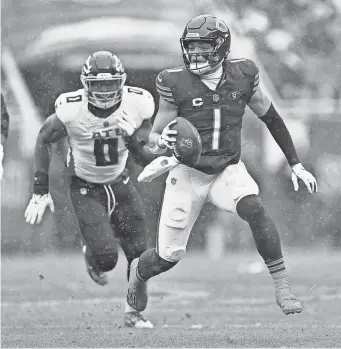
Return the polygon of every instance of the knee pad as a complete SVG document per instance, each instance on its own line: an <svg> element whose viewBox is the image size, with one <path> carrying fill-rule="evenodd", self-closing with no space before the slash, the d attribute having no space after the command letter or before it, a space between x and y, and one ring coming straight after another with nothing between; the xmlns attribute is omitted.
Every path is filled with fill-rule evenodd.
<svg viewBox="0 0 341 349"><path fill-rule="evenodd" d="M243 197L238 203L237 206L237 212L238 214L243 220L248 221L265 214L265 209L263 203L261 199L258 195L251 195Z"/></svg>
<svg viewBox="0 0 341 349"><path fill-rule="evenodd" d="M165 220L165 224L169 227L179 229L185 229L188 223L191 211L192 201L191 196L185 193L174 193L174 197L169 198L169 202L165 208L166 214Z"/></svg>
<svg viewBox="0 0 341 349"><path fill-rule="evenodd" d="M172 262L165 260L159 256L154 248L147 250L140 256L138 266L138 272L142 279L147 280L152 277L160 274L165 271L169 270L177 264L177 262Z"/></svg>
<svg viewBox="0 0 341 349"><path fill-rule="evenodd" d="M98 255L90 258L92 259L92 260L90 264L94 266L100 270L102 272L106 272L110 271L114 269L117 263L118 259L118 253L110 253L103 255Z"/></svg>

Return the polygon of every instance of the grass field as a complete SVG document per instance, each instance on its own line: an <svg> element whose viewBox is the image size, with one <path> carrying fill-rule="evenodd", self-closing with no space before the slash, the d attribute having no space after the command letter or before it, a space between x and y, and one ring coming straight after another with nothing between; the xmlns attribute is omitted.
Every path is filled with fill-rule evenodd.
<svg viewBox="0 0 341 349"><path fill-rule="evenodd" d="M92 282L85 272L81 253L70 255L62 254L31 257L11 256L2 256L2 301L1 305L2 347L39 347L43 348L60 347L269 347L341 347L341 252L306 252L302 254L288 250L285 254L295 293L304 301L305 310L299 315L285 316L275 303L271 278L266 270L256 274L243 273L239 271L242 264L261 260L255 252L227 254L222 261L209 261L205 256L190 254L172 270L151 280L149 284L150 296L149 309L144 313L157 327L151 330L136 330L122 327L123 311L123 300L126 292L125 261L121 258L115 271L111 272L109 286L101 287Z"/></svg>

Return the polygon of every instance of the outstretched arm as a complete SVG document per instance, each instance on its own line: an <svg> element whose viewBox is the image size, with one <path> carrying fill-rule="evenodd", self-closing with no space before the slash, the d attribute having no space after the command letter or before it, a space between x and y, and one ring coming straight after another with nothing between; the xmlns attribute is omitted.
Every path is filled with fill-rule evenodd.
<svg viewBox="0 0 341 349"><path fill-rule="evenodd" d="M257 91L252 97L249 103L250 108L266 125L272 136L283 152L288 162L291 167L295 165L300 163L299 158L290 134L282 118L266 95L261 87L258 87Z"/></svg>
<svg viewBox="0 0 341 349"><path fill-rule="evenodd" d="M250 100L249 105L250 109L265 123L272 136L283 152L292 170L292 179L295 191L298 191L298 178L300 178L305 184L310 193L317 192L317 183L315 178L310 172L306 171L301 163L292 139L284 121L264 92L260 86Z"/></svg>
<svg viewBox="0 0 341 349"><path fill-rule="evenodd" d="M67 131L65 126L57 116L56 114L51 114L45 121L37 137L34 158L35 171L33 196L28 205L25 212L25 218L27 223L34 224L39 224L41 221L47 206L49 206L52 212L54 210L54 206L53 201L49 193L49 186L48 173L50 161L50 148L51 144L56 142L67 135Z"/></svg>

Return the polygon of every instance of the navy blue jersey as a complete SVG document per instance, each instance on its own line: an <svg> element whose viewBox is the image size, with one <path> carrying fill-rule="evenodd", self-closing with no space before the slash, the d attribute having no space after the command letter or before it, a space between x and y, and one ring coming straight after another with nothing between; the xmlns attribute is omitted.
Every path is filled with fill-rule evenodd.
<svg viewBox="0 0 341 349"><path fill-rule="evenodd" d="M223 75L215 91L208 88L201 80L199 76L190 72L184 67L163 70L156 78L156 85L158 93L167 101L176 105L179 111L179 116L186 118L198 129L203 145L202 155L196 169L209 174L222 172L230 164L236 163L240 160L241 152L241 137L242 119L247 105L257 89L259 82L259 69L252 60L244 59L223 62Z"/></svg>

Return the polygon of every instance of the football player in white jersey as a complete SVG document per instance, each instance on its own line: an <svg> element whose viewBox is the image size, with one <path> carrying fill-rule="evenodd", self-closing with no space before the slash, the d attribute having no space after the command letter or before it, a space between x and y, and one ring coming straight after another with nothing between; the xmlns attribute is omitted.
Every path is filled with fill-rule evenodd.
<svg viewBox="0 0 341 349"><path fill-rule="evenodd" d="M81 80L84 88L76 91L60 94L55 103L55 113L47 118L37 138L34 158L35 163L34 193L25 213L26 221L32 224L39 223L47 206L53 210L53 202L49 193L49 146L64 137L68 137L69 149L67 165L70 170L70 193L77 229L81 234L87 270L91 278L100 285L107 285L107 273L115 267L118 257L118 240L126 256L128 264L127 275L129 279L130 263L147 249L145 214L142 201L134 185L130 180L126 166L129 151L138 164L147 165L154 157L140 140L141 136L136 137L137 131L149 124L155 108L154 99L149 92L141 88L125 86L126 76L123 66L118 57L107 51L98 51L89 56L82 69ZM153 324L126 303L125 316L125 325L129 327L144 328L152 328Z"/></svg>

